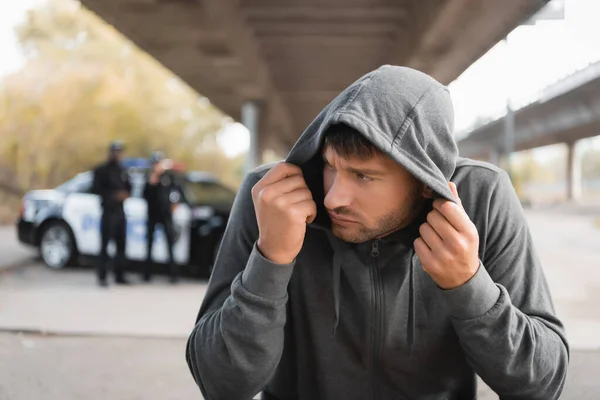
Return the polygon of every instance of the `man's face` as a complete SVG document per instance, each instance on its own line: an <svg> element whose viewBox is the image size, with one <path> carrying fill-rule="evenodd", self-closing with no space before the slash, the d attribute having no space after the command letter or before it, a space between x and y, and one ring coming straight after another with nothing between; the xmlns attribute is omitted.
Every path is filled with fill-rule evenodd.
<svg viewBox="0 0 600 400"><path fill-rule="evenodd" d="M122 150L115 150L113 153L116 161L121 162L123 161L124 155Z"/></svg>
<svg viewBox="0 0 600 400"><path fill-rule="evenodd" d="M332 230L334 235L347 242L358 243L381 237L405 227L413 220L424 202L424 185L417 180L406 170L385 154L379 152L367 161L356 157L344 158L337 154L333 148L326 146L323 152L324 166L324 204L332 220Z"/></svg>

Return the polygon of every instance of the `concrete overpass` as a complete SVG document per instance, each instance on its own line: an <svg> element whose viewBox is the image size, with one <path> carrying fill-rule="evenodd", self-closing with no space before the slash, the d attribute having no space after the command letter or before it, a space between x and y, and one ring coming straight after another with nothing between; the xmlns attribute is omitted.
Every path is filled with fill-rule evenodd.
<svg viewBox="0 0 600 400"><path fill-rule="evenodd" d="M365 73L385 63L410 66L429 73L444 83L449 83L515 27L541 8L549 0L287 0L81 0L82 4L93 11L162 63L223 111L248 126L252 133L251 163L258 162L264 149L269 148L284 154L320 110L345 87Z"/></svg>
<svg viewBox="0 0 600 400"><path fill-rule="evenodd" d="M600 135L600 61L560 81L544 90L539 100L514 112L514 141L512 150L519 151L560 143L567 143L568 151L568 186L568 196L572 201L581 197L581 163L579 154L575 152L575 144L581 139ZM458 143L460 154L467 157L483 159L496 163L500 154L506 153L505 138L506 116L476 129Z"/></svg>

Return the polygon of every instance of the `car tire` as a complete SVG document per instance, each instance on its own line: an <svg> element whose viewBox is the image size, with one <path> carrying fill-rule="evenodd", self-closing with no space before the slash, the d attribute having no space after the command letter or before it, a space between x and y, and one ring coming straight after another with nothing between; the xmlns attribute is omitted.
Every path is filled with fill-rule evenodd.
<svg viewBox="0 0 600 400"><path fill-rule="evenodd" d="M66 223L58 221L54 221L45 226L41 234L40 241L39 250L42 261L49 267L53 269L60 269L73 264L76 258L77 252L72 232L70 228Z"/></svg>

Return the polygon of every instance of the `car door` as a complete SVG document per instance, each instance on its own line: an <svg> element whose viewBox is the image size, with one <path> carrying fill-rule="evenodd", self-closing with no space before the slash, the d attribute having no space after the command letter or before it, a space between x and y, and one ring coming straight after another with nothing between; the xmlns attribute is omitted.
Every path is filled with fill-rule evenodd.
<svg viewBox="0 0 600 400"><path fill-rule="evenodd" d="M100 251L101 241L100 231L101 203L99 195L90 193L93 177L93 171L88 171L78 175L70 181L63 185L66 192L62 215L64 220L71 227L79 254L86 255L98 255Z"/></svg>

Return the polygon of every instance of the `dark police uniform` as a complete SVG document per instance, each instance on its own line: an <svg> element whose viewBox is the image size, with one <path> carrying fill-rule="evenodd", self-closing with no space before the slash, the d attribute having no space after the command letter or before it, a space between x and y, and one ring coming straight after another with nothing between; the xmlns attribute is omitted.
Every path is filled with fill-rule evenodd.
<svg viewBox="0 0 600 400"><path fill-rule="evenodd" d="M116 257L114 261L114 267L115 281L118 283L126 283L124 277L126 238L126 218L123 205L123 201L116 198L118 191L131 191L131 186L127 172L117 160L111 160L96 168L94 175L93 191L101 196L102 202L101 235L101 246L100 261L97 268L98 279L101 284L106 283L106 278L109 259L107 249L110 239L115 240L116 244Z"/></svg>
<svg viewBox="0 0 600 400"><path fill-rule="evenodd" d="M167 242L170 278L173 282L177 280L179 275L178 267L174 259L173 250L176 235L172 217L172 204L178 200L170 198L175 195L178 199L181 195L173 176L167 172L162 174L156 184L149 184L149 178L151 173L148 175L143 194L144 199L146 199L148 207L147 232L147 264L144 271L144 280L148 281L151 277L152 255L153 242L156 225L160 224L163 228Z"/></svg>

